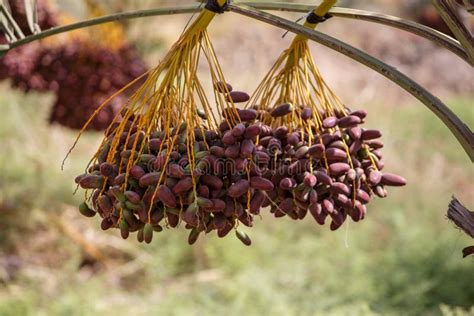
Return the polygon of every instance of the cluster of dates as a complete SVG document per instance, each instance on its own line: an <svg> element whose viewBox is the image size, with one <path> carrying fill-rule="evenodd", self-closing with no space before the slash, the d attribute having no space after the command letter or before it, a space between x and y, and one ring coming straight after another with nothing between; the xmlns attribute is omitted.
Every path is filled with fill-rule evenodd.
<svg viewBox="0 0 474 316"><path fill-rule="evenodd" d="M315 135L311 137L308 133L300 131L291 132L284 126L276 128L271 135L260 140L261 145L272 145L273 153L277 158L277 165L265 176L273 183L275 188L269 194L270 211L277 217L288 216L293 219L303 219L309 212L319 224L324 225L327 217L331 219L330 229L335 230L342 225L348 216L357 222L363 219L368 211L366 206L374 195L384 198L388 195L385 186L402 186L406 184L406 180L398 175L380 172L384 167L381 150L383 144L380 139L381 135L380 131L360 127L368 112L361 110L353 111L347 115L340 111L322 118L322 132L318 133L311 122L312 116L311 109L303 107L301 118L308 122ZM271 116L276 117L287 115L293 111L291 104L283 104L272 111Z"/></svg>
<svg viewBox="0 0 474 316"><path fill-rule="evenodd" d="M122 42L119 49L114 49L92 42L71 39L63 43L51 45L38 42L31 43L11 50L4 57L0 58L0 80L9 79L12 87L25 91L53 92L56 97L49 118L49 123L55 123L74 129L81 129L93 113L110 97L134 79L146 72L147 67L133 46ZM127 101L128 93L123 93L113 98L93 119L88 126L88 130L105 130L112 122L119 111L121 104ZM44 30L58 25L57 13L48 5L47 1L38 1L39 26ZM20 28L28 35L28 28L24 4L22 0L11 1L12 16L20 23ZM0 43L6 39L0 37Z"/></svg>
<svg viewBox="0 0 474 316"><path fill-rule="evenodd" d="M65 44L48 46L35 43L14 49L3 58L2 63L13 87L26 91L50 91L56 94L56 98L49 119L50 123L56 123L74 129L81 129L90 117L103 102L135 78L143 74L146 70L146 66L133 47L125 43L119 50L114 51L107 48L84 43L80 41L71 41ZM127 93L116 96L97 114L88 126L89 130L105 130L111 123L120 110L120 105L126 101Z"/></svg>
<svg viewBox="0 0 474 316"><path fill-rule="evenodd" d="M10 51L4 56L0 57L0 80L3 80L9 77L15 77L16 75L15 70L24 73L32 69L34 57L36 56L36 51L39 49L40 45L33 42L32 44L21 46ZM32 34L28 24L24 0L13 0L11 1L7 1L9 11L11 15L24 35L27 36ZM58 25L58 17L56 12L43 0L37 2L37 25L43 30L49 29ZM8 44L6 36L0 30L0 44ZM38 87L37 80L36 78L30 78L33 87ZM9 69L13 63L16 67L13 69ZM29 73L30 77L32 76L31 70ZM17 86L14 82L12 86Z"/></svg>
<svg viewBox="0 0 474 316"><path fill-rule="evenodd" d="M56 123L74 129L81 129L90 117L102 103L123 87L146 71L146 65L140 57L133 46L126 44L116 51L105 47L97 46L90 47L80 42L72 42L67 45L49 48L43 51L35 73L41 74L45 81L53 84L57 87L56 92L57 98L53 106L49 119L50 123ZM130 89L115 97L96 115L88 126L88 130L105 130L111 123L120 110L120 106L127 100Z"/></svg>
<svg viewBox="0 0 474 316"><path fill-rule="evenodd" d="M131 123L128 130L124 130L112 164L106 161L112 138L107 141L98 155L98 163L88 169L88 173L78 176L75 181L83 188L94 190L90 202L90 206L84 203L80 206L81 213L86 216L94 216L97 212L102 219L101 227L105 230L115 226L120 228L122 237L127 238L130 232L138 231L138 241L151 242L153 231L161 231L163 225L175 227L182 221L190 232L188 240L190 244L194 243L201 232L210 232L216 229L218 237L224 237L237 225L237 221L247 226L253 226L253 215L259 214L264 197L258 189L273 189L271 182L259 176L256 165L268 164L269 160L263 148L259 148L261 155L257 150L254 142L261 133L267 134L271 133L271 129L247 122L236 125L232 130L235 134L231 145L228 136L221 138L217 132L197 128L194 132L195 140L193 152L188 152L186 126L185 122L170 133L175 143L164 144L165 132L153 132L147 140L144 133L132 131L137 128ZM244 232L236 231L237 236L246 244L250 244L250 239ZM239 113L243 121L247 114L255 119L255 110L243 110ZM128 160L133 159L133 164L127 168ZM134 149L143 148L140 154Z"/></svg>
<svg viewBox="0 0 474 316"><path fill-rule="evenodd" d="M190 231L188 241L192 245L201 233L216 231L219 237L224 237L234 229L237 236L244 244L251 245L249 236L236 229L239 223L252 228L254 217L267 207L277 217L288 216L293 219L303 219L309 212L321 226L328 216L332 220L330 226L332 230L339 228L349 215L355 222L363 219L367 211L366 207L373 195L386 197L385 186L402 186L406 181L401 176L381 172L383 166L379 131L360 128L367 113L361 110L327 117L322 121L323 131L311 122L313 117L310 109L304 107L302 117L315 132L311 136L301 131L290 131L284 126L274 128L262 123L265 117L279 118L294 111L292 104L284 104L271 111L248 109L225 109L222 117L236 116L238 123L232 126L226 118L216 132L200 127L189 133L185 122L168 132L156 131L148 135L138 129L132 117L123 131L116 151L109 153L114 136L109 135L98 154L96 163L84 174L77 177L76 181L82 188L94 190L90 199L79 207L83 215L91 217L98 213L102 220L101 229L119 228L124 239L132 232L137 232L138 241L152 242L153 233L163 231L163 226L176 227L182 222L184 227ZM247 93L235 91L229 86L216 88L236 103L248 101ZM205 114L199 111L198 115L205 119ZM189 144L191 134L194 144Z"/></svg>

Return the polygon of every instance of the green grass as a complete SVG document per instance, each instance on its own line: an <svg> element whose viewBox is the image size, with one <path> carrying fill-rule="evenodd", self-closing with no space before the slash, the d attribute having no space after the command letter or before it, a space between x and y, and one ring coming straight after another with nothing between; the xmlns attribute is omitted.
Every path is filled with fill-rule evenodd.
<svg viewBox="0 0 474 316"><path fill-rule="evenodd" d="M2 115L0 127L0 208L4 220L0 222L0 237L5 245L11 239L19 238L26 232L16 229L20 227L26 230L33 226L37 217L42 217L40 209L52 212L59 211L62 204L77 204L80 200L80 196L73 196L74 184L70 179L81 172L85 165L86 155L81 159L69 160L64 171L61 170L61 163L72 141L75 134L59 127L50 128L47 123L52 96L37 94L10 93L4 84L0 89L1 93L0 104ZM82 148L88 147L94 149L87 142L91 143L96 146L97 137L88 136L83 139ZM17 222L18 227L10 225L12 221Z"/></svg>
<svg viewBox="0 0 474 316"><path fill-rule="evenodd" d="M365 106L370 114L367 124L384 130L386 169L406 176L409 182L406 187L391 189L388 199L375 201L370 205L368 218L360 224L351 223L336 232L316 225L311 217L299 222L265 216L251 229L246 229L253 241L252 247L245 247L233 236L222 239L210 236L196 248L188 247L184 230L165 231L157 236L151 246L139 245L134 239L117 242L118 232L102 233L98 227L98 219L86 220L68 213L72 225L103 247L105 238L105 253L114 254L115 262L124 264L115 269L89 274L88 269L78 269L83 254L79 247L48 224L43 217L46 212L61 214L64 204L77 204L81 196L73 196L73 176L79 173L97 145L100 135L87 135L67 162L65 171L60 171L60 163L72 142L75 134L58 127L50 127L45 123L51 98L46 96L11 93L1 87L0 106L3 115L0 120L0 205L10 205L11 211L1 211L0 232L0 258L14 254L20 257L22 264L13 279L6 279L0 266L0 315L241 315L468 315L474 313L473 260L461 258L461 248L473 243L444 218L447 206L453 192L470 207L474 207L473 186L474 171L468 158L450 133L433 114L419 104L394 107ZM452 109L467 121L470 126L474 125L470 101L466 98L448 102ZM43 247L30 248L30 244L50 234ZM124 255L129 247L135 250Z"/></svg>

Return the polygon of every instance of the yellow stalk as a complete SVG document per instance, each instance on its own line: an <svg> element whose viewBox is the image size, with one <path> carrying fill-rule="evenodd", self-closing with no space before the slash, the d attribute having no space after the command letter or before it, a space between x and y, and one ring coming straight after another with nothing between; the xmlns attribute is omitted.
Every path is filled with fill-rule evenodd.
<svg viewBox="0 0 474 316"><path fill-rule="evenodd" d="M260 110L271 111L282 103L293 103L293 111L285 117L275 119L271 117L264 118L263 122L273 127L286 126L290 132L299 131L302 137L307 133L309 146L316 143L322 143L321 135L323 131L322 122L325 117L337 115L335 113L347 114L346 108L341 101L325 82L315 64L308 45L307 38L300 36L296 36L289 48L282 53L256 90L247 104L247 108L256 103ZM312 12L321 17L325 16L330 9L336 2L335 0L326 0ZM303 120L301 106L308 107L313 114L309 120ZM306 22L305 26L313 29L318 25ZM328 162L324 156L321 163L328 169ZM350 157L349 149L344 141L347 155ZM348 162L353 169L351 158ZM376 167L371 156L372 164ZM332 129L333 133L337 129Z"/></svg>
<svg viewBox="0 0 474 316"><path fill-rule="evenodd" d="M336 4L337 0L323 0L323 2L317 7L313 10L313 13L319 17L324 17L335 4ZM297 35L294 39L291 48L290 46L290 50L293 45L298 45L298 43L303 42L301 41L307 42L307 38L301 35ZM315 29L317 25L317 23L310 23L307 21L305 21L304 26L311 29ZM298 59L297 57L292 54L291 54L288 59L288 65L292 64L294 58Z"/></svg>

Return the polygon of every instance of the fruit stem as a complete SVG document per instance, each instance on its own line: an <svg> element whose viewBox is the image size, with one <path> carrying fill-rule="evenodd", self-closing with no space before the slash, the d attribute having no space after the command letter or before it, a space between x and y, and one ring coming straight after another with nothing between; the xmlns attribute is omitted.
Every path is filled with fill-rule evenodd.
<svg viewBox="0 0 474 316"><path fill-rule="evenodd" d="M336 4L337 0L323 0L323 1L319 6L315 8L312 12L313 13L319 17L322 18L327 14L332 7ZM295 64L294 58L301 58L298 56L295 57L294 51L291 51L288 57L287 63L287 67L290 67ZM304 36L300 35L296 35L291 46L293 47L296 43L303 41L307 41L308 39ZM319 23L311 23L306 20L304 24L305 27L309 28L314 30L318 24Z"/></svg>

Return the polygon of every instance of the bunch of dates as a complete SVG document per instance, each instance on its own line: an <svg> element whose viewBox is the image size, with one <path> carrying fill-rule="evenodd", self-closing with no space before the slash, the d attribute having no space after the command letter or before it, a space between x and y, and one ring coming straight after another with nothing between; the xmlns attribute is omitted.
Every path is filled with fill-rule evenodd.
<svg viewBox="0 0 474 316"><path fill-rule="evenodd" d="M201 234L216 232L219 237L224 237L233 230L238 238L246 245L251 245L251 240L247 234L236 229L241 224L252 228L255 217L267 210L276 217L288 216L292 219L303 219L309 213L322 226L329 218L332 231L338 229L348 217L357 222L366 216L368 203L374 196L387 197L386 187L406 185L405 179L397 175L383 172L381 132L374 130L361 128L367 113L361 110L346 113L339 112L323 117L322 125L312 124L313 116L309 108L302 108L302 116L311 130L289 130L286 126L272 127L263 123L265 117L280 118L295 111L291 104L282 104L271 111L228 108L222 113L222 117L237 116L237 123L231 124L225 119L215 131L200 126L190 133L185 122L168 132L156 130L148 134L139 130L132 117L121 134L119 144L114 143L110 127L94 165L90 166L86 173L75 178L81 188L92 190L92 194L80 207L80 212L87 217L100 216L102 229L119 228L123 239L136 231L138 241L150 243L154 235L166 228L182 226L189 231L188 243L193 244ZM228 85L226 89L218 89L236 103L248 101L247 93L235 91ZM199 116L205 119L205 113L197 112ZM193 135L191 147L189 136Z"/></svg>
<svg viewBox="0 0 474 316"><path fill-rule="evenodd" d="M28 71L30 78L30 86L33 88L45 89L43 84L37 75L30 72L34 66L36 55L41 46L31 42L29 45L20 46L10 51L4 56L0 57L0 80L21 76ZM49 4L47 0L39 0L36 5L37 23L41 30L46 30L59 25L59 21L58 12ZM32 35L27 19L25 4L24 0L11 0L5 2L7 9L17 24L19 28L25 36ZM3 31L0 31L0 44L8 44L7 38ZM16 87L16 83L11 83ZM17 72L21 73L17 75Z"/></svg>
<svg viewBox="0 0 474 316"><path fill-rule="evenodd" d="M284 126L274 129L271 135L260 139L261 146L269 146L273 149L272 154L276 156L277 165L264 176L274 184L274 189L269 192L271 211L276 217L288 216L293 219L303 219L309 211L318 224L324 225L327 218L331 220L330 229L337 230L349 216L356 222L362 220L367 212L367 205L374 195L383 198L387 196L386 186L402 186L406 184L405 178L394 174L382 172L384 168L381 149L383 145L380 131L361 127L368 112L362 110L352 111L347 114L335 110L335 114L322 117L322 131L318 132L311 122L313 117L311 109L302 107L301 118L309 123L313 136L301 130L291 132ZM293 110L292 104L282 104L270 113L271 117L280 117L290 114Z"/></svg>
<svg viewBox="0 0 474 316"><path fill-rule="evenodd" d="M13 49L0 59L0 80L9 79L11 86L26 92L33 91L45 92L50 91L55 94L55 100L49 118L50 123L56 123L72 129L81 129L95 111L109 98L133 80L146 72L147 67L133 45L122 43L119 49L113 49L87 41L71 40L55 45L36 42ZM126 91L111 100L102 110L98 112L87 126L87 130L105 130L112 122L120 110L121 105L127 101L129 93ZM48 1L44 0L38 2L38 23L41 29L47 29L58 25L57 12L48 5ZM30 34L26 16L26 10L23 0L9 1L12 14L25 34ZM0 35L0 44L6 43L6 38Z"/></svg>

